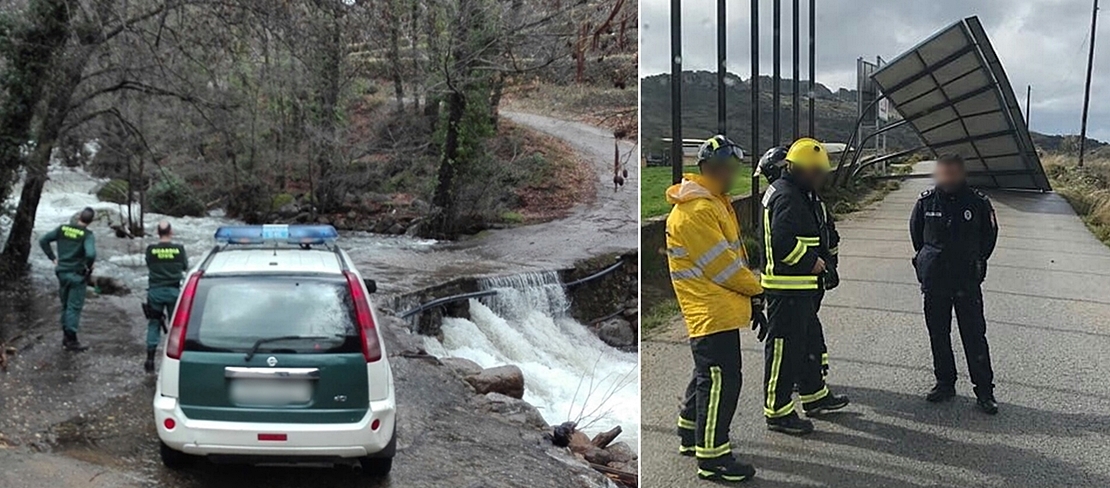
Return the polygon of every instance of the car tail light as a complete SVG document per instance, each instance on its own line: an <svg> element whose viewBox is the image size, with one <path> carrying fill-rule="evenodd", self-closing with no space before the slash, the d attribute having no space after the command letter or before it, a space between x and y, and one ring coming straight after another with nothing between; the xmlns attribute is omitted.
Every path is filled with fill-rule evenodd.
<svg viewBox="0 0 1110 488"><path fill-rule="evenodd" d="M382 356L381 347L376 331L376 327L367 297L363 289L360 279L352 272L346 270L345 275L354 305L362 343L362 351L367 362L374 362L380 360Z"/></svg>
<svg viewBox="0 0 1110 488"><path fill-rule="evenodd" d="M374 432L375 431L379 430L380 426L381 423L379 419L374 419L371 424L371 428Z"/></svg>
<svg viewBox="0 0 1110 488"><path fill-rule="evenodd" d="M166 351L167 357L174 359L180 359L185 345L186 328L189 320L198 282L203 272L197 272L189 277L182 292L182 296L173 319L172 325L167 342Z"/></svg>
<svg viewBox="0 0 1110 488"><path fill-rule="evenodd" d="M174 419L170 418L166 418L164 421L164 426L166 430L172 430L176 427L176 423Z"/></svg>
<svg viewBox="0 0 1110 488"><path fill-rule="evenodd" d="M257 436L258 441L287 441L287 434L267 433L259 433Z"/></svg>

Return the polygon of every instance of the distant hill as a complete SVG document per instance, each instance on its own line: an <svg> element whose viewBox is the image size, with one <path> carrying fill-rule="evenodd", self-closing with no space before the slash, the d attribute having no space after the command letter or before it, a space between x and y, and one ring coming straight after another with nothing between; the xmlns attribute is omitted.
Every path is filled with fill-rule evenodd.
<svg viewBox="0 0 1110 488"><path fill-rule="evenodd" d="M717 132L717 88L716 73L705 71L688 71L683 73L683 134L685 138L705 138ZM854 128L857 115L856 91L842 88L835 92L818 82L814 90L816 97L816 135L819 140L839 142L846 141ZM643 78L641 86L641 131L646 151L660 147L659 138L671 136L670 74L659 74ZM736 143L746 148L751 145L750 108L750 83L731 73L726 76L728 134ZM771 147L772 126L772 78L763 75L760 80L760 139L762 148ZM1046 135L1033 132L1032 137L1035 145L1043 151L1073 153L1078 152L1078 136ZM793 132L792 101L792 80L783 79L780 85L782 89L781 110L783 144L789 142ZM888 132L887 146L893 150L914 148L920 144L919 139L908 126ZM808 130L808 102L803 96L801 109L802 131ZM1110 152L1107 143L1089 138L1088 149ZM800 85L806 90L809 81L803 80Z"/></svg>

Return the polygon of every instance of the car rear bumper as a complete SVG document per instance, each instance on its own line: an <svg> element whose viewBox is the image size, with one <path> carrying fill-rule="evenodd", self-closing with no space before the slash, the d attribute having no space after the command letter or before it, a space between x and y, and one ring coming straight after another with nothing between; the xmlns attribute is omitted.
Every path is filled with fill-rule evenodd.
<svg viewBox="0 0 1110 488"><path fill-rule="evenodd" d="M395 404L392 398L382 401L371 402L369 411L359 422L342 424L315 424L234 422L190 419L184 415L176 398L156 395L153 403L155 419L160 439L170 448L189 454L197 455L344 458L372 456L388 448L395 431ZM285 434L285 440L259 440L259 434ZM171 431L165 427L166 418L172 418L176 424ZM371 428L376 420L379 426L376 430Z"/></svg>

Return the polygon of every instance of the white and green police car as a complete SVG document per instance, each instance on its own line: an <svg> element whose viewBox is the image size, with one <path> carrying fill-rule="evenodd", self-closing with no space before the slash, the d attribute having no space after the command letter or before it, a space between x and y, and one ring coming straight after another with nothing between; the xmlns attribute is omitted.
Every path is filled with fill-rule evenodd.
<svg viewBox="0 0 1110 488"><path fill-rule="evenodd" d="M363 279L346 253L336 245L337 231L330 226L264 226L221 227L215 234L217 244L188 275L173 314L153 403L163 463L172 468L183 467L204 456L215 462L348 464L374 475L388 474L395 451L395 402L393 378L369 294L377 290L374 281Z"/></svg>

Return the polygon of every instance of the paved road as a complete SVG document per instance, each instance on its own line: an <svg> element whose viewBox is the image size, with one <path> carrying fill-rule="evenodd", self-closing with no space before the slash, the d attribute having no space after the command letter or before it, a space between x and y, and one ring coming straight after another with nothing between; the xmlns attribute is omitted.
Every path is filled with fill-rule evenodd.
<svg viewBox="0 0 1110 488"><path fill-rule="evenodd" d="M1110 320L1110 250L1093 238L1065 201L1056 194L994 192L992 196L1002 233L984 285L988 326L1001 411L996 418L976 412L958 337L954 338L960 373L957 401L939 405L927 404L921 396L932 384L931 363L920 297L909 260L908 215L925 182L913 180L874 206L837 225L842 232L841 287L828 296L821 313L831 351L831 387L852 397L852 407L816 422L818 431L803 440L765 431L761 414L762 347L750 333L743 336L745 382L732 433L733 446L761 471L752 486L930 486L961 487L978 486L1041 487L1110 486ZM680 323L649 338L642 347L643 429L643 486L706 486L694 480L694 461L678 456L674 428L678 396L692 366Z"/></svg>

